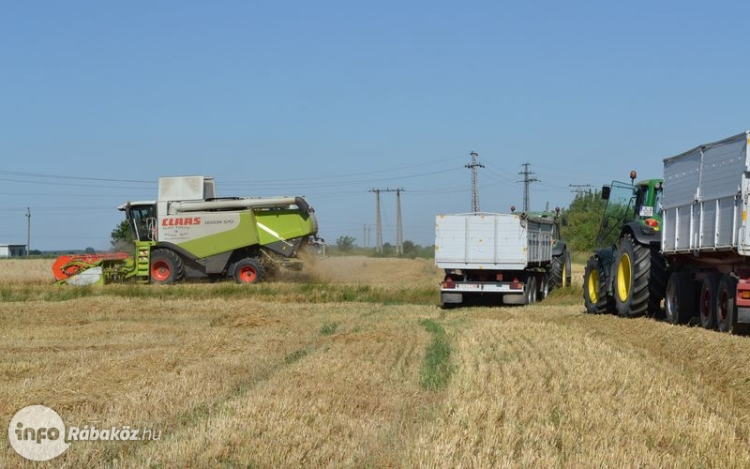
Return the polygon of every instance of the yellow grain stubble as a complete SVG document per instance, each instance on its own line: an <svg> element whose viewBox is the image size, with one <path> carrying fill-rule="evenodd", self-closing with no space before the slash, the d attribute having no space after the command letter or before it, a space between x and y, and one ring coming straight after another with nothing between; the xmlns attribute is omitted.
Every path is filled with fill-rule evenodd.
<svg viewBox="0 0 750 469"><path fill-rule="evenodd" d="M737 435L746 435L749 429L745 419L733 415L731 406L717 408L715 403L706 401L706 390L680 370L637 349L589 335L583 330L528 319L523 308L499 313L499 320L479 319L453 337L459 367L434 420L426 423L407 446L411 450L406 464L427 467L553 466L652 467L683 465L747 466L750 461L747 443Z"/></svg>
<svg viewBox="0 0 750 469"><path fill-rule="evenodd" d="M317 306L321 321L337 321L340 325L335 334L318 338L308 349L307 355L283 368L271 378L232 400L202 425L174 435L167 443L139 456L144 460L163 457L179 465L216 465L220 463L253 464L261 467L318 466L380 466L399 465L407 435L422 417L429 405L430 395L419 388L419 371L429 335L421 329L414 315L415 307L386 307L378 305L337 305Z"/></svg>
<svg viewBox="0 0 750 469"><path fill-rule="evenodd" d="M56 303L0 303L0 320L4 325L0 354L4 358L0 363L0 415L8 419L23 406L42 403L58 411L69 425L95 425L99 428L115 425L135 425L161 429L167 436L183 425L193 425L195 408L210 409L230 398L238 386L247 386L262 379L290 353L309 343L317 334L306 305L270 304L238 300L172 301L88 298ZM101 451L107 443L78 443L61 457L66 462L89 461L92 452ZM108 445L113 452L122 451L124 443L114 442Z"/></svg>

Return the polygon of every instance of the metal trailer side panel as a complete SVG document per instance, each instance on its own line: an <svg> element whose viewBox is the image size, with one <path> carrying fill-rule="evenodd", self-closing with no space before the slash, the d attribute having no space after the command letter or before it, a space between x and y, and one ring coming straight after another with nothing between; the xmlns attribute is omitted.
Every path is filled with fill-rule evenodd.
<svg viewBox="0 0 750 469"><path fill-rule="evenodd" d="M718 142L700 146L680 155L664 160L664 178L665 182L663 208L662 249L666 254L708 251L722 251L731 250L744 252L748 241L744 239L743 215L746 209L742 193L747 191L748 148L748 134L743 133Z"/></svg>
<svg viewBox="0 0 750 469"><path fill-rule="evenodd" d="M528 219L516 214L496 214L481 213L477 214L441 215L436 216L436 232L435 253L436 265L441 268L458 269L522 270L531 265L537 265L550 261L552 254L552 221L544 219Z"/></svg>
<svg viewBox="0 0 750 469"><path fill-rule="evenodd" d="M488 214L440 215L436 216L436 249L435 253L436 265L441 268L468 269L523 269L526 265L526 231L519 222L519 217L512 215Z"/></svg>
<svg viewBox="0 0 750 469"><path fill-rule="evenodd" d="M552 254L553 224L549 220L532 218L526 218L528 237L528 250L527 263L530 265L540 265L551 261Z"/></svg>

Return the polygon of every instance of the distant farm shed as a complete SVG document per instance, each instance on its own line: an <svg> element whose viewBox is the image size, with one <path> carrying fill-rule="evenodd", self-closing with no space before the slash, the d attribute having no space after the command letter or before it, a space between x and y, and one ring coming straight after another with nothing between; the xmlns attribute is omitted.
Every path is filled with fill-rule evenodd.
<svg viewBox="0 0 750 469"><path fill-rule="evenodd" d="M26 257L26 245L10 244L0 244L0 258L15 257Z"/></svg>

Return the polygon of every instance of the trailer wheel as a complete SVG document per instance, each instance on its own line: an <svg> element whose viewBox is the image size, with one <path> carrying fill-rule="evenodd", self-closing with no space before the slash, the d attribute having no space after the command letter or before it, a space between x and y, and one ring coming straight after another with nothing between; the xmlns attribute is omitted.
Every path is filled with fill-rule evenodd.
<svg viewBox="0 0 750 469"><path fill-rule="evenodd" d="M738 332L736 329L736 305L735 301L737 284L736 286L736 280L727 274L723 274L719 283L716 296L716 305L715 309L717 328L720 332Z"/></svg>
<svg viewBox="0 0 750 469"><path fill-rule="evenodd" d="M182 279L184 275L184 266L179 256L174 252L168 249L156 249L151 253L150 260L150 275L151 283L167 285L172 284Z"/></svg>
<svg viewBox="0 0 750 469"><path fill-rule="evenodd" d="M527 279L526 286L526 292L525 290L526 299L525 304L534 304L536 301L537 293L537 289L536 278L532 275Z"/></svg>
<svg viewBox="0 0 750 469"><path fill-rule="evenodd" d="M650 273L648 285L649 295L648 312L657 319L664 319L664 313L661 304L665 296L666 286L668 279L668 271L665 258L661 254L657 248L650 247Z"/></svg>
<svg viewBox="0 0 750 469"><path fill-rule="evenodd" d="M716 329L717 323L716 317L717 299L717 294L720 277L716 274L710 273L704 279L700 292L700 296L698 304L699 314L702 327L712 330Z"/></svg>
<svg viewBox="0 0 750 469"><path fill-rule="evenodd" d="M665 321L672 324L686 324L694 315L694 310L695 306L692 279L689 273L684 271L675 271L670 276L666 286L665 305Z"/></svg>
<svg viewBox="0 0 750 469"><path fill-rule="evenodd" d="M618 248L614 279L615 301L618 315L624 317L636 317L645 315L648 311L649 305L649 283L651 267L651 254L650 249L637 243L630 234L625 234L620 240Z"/></svg>
<svg viewBox="0 0 750 469"><path fill-rule="evenodd" d="M587 313L592 314L599 314L606 313L608 309L608 299L603 278L600 274L598 262L593 255L588 261L584 272L583 287L583 298Z"/></svg>
<svg viewBox="0 0 750 469"><path fill-rule="evenodd" d="M539 286L537 299L539 300L543 300L548 296L549 292L549 285L548 281L546 277L542 275L539 278L540 285Z"/></svg>
<svg viewBox="0 0 750 469"><path fill-rule="evenodd" d="M233 277L237 283L246 284L256 283L262 280L264 272L263 266L259 260L250 258L246 258L237 262L234 267Z"/></svg>

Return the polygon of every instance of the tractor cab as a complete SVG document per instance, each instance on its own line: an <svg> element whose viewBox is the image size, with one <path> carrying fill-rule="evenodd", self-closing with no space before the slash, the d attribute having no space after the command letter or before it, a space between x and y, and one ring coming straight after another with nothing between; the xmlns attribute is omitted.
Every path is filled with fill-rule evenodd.
<svg viewBox="0 0 750 469"><path fill-rule="evenodd" d="M658 241L658 234L661 226L663 179L654 179L633 183L636 177L636 171L631 171L631 183L614 181L608 186L603 186L601 194L603 199L607 202L596 246L604 247L613 246L625 230L632 231L636 238L645 242Z"/></svg>

